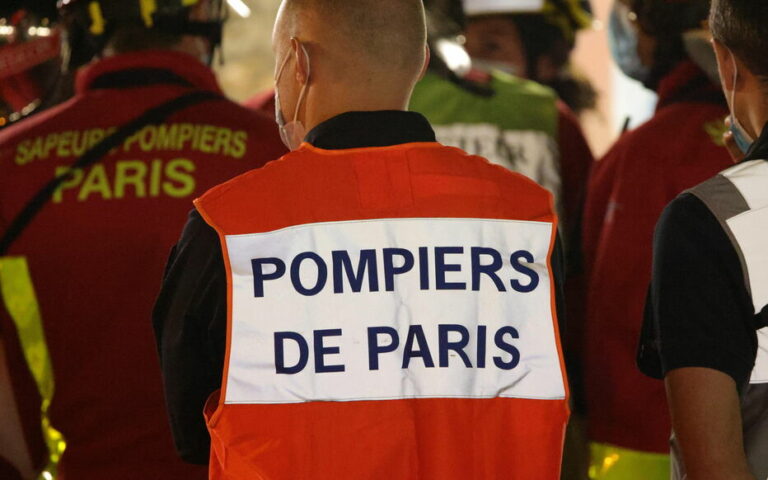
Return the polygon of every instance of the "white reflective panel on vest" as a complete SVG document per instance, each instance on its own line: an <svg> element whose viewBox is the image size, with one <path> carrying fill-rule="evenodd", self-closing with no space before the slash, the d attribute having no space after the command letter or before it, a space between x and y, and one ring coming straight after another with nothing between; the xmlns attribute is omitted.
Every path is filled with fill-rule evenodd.
<svg viewBox="0 0 768 480"><path fill-rule="evenodd" d="M768 161L756 160L738 165L722 173L739 189L751 210L726 220L740 248L747 267L751 294L756 314L768 304L768 234ZM768 328L758 331L758 351L755 367L752 373L751 383L768 383Z"/></svg>
<svg viewBox="0 0 768 480"><path fill-rule="evenodd" d="M758 331L758 351L755 366L751 376L750 383L757 384L768 383L768 328L764 328Z"/></svg>
<svg viewBox="0 0 768 480"><path fill-rule="evenodd" d="M262 234L226 236L226 242L232 273L232 330L225 403L291 403L317 400L340 401L449 397L471 398L512 397L562 400L565 394L553 320L552 281L546 262L553 228L550 223L464 219L393 219L304 225Z"/></svg>

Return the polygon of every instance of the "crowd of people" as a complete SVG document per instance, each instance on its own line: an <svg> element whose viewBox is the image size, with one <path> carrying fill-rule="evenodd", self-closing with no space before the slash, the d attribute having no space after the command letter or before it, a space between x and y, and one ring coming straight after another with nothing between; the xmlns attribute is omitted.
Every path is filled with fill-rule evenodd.
<svg viewBox="0 0 768 480"><path fill-rule="evenodd" d="M594 108L599 94L569 60L580 32L594 27L595 16L588 0L282 0L273 30L274 86L240 105L225 96L213 71L230 5L223 0L9 0L0 5L0 478L9 480L194 479L289 479L762 480L768 478L768 165L768 32L768 4L755 0L614 0L605 32L618 69L658 95L652 118L623 132L603 158L594 158L580 124L581 113Z"/></svg>

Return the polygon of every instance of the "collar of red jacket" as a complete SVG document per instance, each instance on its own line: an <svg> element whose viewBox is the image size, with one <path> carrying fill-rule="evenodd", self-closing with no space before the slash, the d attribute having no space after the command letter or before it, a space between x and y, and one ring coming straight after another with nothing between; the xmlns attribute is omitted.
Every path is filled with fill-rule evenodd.
<svg viewBox="0 0 768 480"><path fill-rule="evenodd" d="M657 111L669 105L683 101L714 103L726 103L721 88L713 83L702 69L692 61L687 60L680 63L669 72L661 81L657 89L658 100Z"/></svg>
<svg viewBox="0 0 768 480"><path fill-rule="evenodd" d="M221 93L220 87L212 70L193 56L185 53L166 50L147 50L127 53L101 59L83 68L78 72L76 82L76 92L80 94L92 89L93 82L103 75L123 71L138 69L153 69L169 71L185 80L194 87L205 90Z"/></svg>

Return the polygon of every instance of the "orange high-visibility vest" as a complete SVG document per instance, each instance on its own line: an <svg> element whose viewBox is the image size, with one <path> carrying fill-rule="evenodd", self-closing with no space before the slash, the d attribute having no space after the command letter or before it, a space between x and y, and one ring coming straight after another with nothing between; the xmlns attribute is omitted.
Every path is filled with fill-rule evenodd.
<svg viewBox="0 0 768 480"><path fill-rule="evenodd" d="M212 440L211 479L558 479L568 410L566 377L558 335L551 258L557 230L551 195L528 179L458 150L435 143L416 143L378 148L323 151L305 143L299 150L215 188L196 201L197 210L220 235L228 277L228 338L222 390L210 399L205 411Z"/></svg>

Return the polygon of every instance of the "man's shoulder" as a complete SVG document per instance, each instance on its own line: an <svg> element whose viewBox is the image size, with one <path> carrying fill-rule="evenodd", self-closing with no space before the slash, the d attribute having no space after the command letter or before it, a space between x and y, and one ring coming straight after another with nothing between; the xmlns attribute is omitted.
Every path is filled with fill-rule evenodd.
<svg viewBox="0 0 768 480"><path fill-rule="evenodd" d="M279 181L284 181L288 178L284 169L278 167L284 165L287 158L291 157L293 152L289 152L281 157L268 163L263 166L249 170L209 189L197 200L206 203L212 203L216 202L221 198L235 193L239 191L247 191L258 187L259 183L267 183Z"/></svg>
<svg viewBox="0 0 768 480"><path fill-rule="evenodd" d="M768 160L753 160L740 163L725 170L692 188L688 191L691 196L695 197L709 209L722 223L734 217L752 210L758 210L768 206Z"/></svg>
<svg viewBox="0 0 768 480"><path fill-rule="evenodd" d="M441 177L445 181L464 179L477 184L495 185L500 192L513 191L518 195L523 194L532 199L546 200L551 194L545 189L525 176L493 163L480 156L470 154L458 148L444 145L434 142L428 142L367 149L333 150L318 149L307 144L297 151L290 152L260 168L254 169L213 188L200 198L205 203L216 202L220 199L241 193L251 195L255 192L265 193L269 186L282 182L324 184L329 188L345 188L353 186L339 184L346 179L358 179L367 172L366 162L371 168L370 177L374 178L381 168L386 169L379 160L396 163L401 160L407 163L410 177L438 181ZM355 174L349 177L338 173L353 169ZM415 189L420 182L414 180ZM364 163L353 163L362 159Z"/></svg>
<svg viewBox="0 0 768 480"><path fill-rule="evenodd" d="M748 161L742 162L722 172L721 175L726 178L737 187L739 191L745 198L752 209L759 209L768 206L768 160L762 159L757 159Z"/></svg>
<svg viewBox="0 0 768 480"><path fill-rule="evenodd" d="M513 189L524 192L528 195L537 195L543 198L550 195L549 191L528 177L522 174L492 162L488 159L479 155L471 154L457 147L441 145L442 149L432 156L439 167L450 173L454 170L454 167L459 168L464 175L477 177L494 183L504 190Z"/></svg>
<svg viewBox="0 0 768 480"><path fill-rule="evenodd" d="M693 223L697 223L697 220L706 219L713 214L699 196L693 193L693 188L691 190L681 193L666 206L660 218L659 223L660 226L668 225L673 226L689 225Z"/></svg>
<svg viewBox="0 0 768 480"><path fill-rule="evenodd" d="M724 120L728 112L725 108L717 104L679 103L658 110L649 120L626 134L624 138L627 142L666 141L688 149L700 147L709 147L722 146L722 136L725 131Z"/></svg>
<svg viewBox="0 0 768 480"><path fill-rule="evenodd" d="M655 231L654 249L662 249L666 252L681 252L689 249L694 241L697 249L711 253L729 251L733 251L733 245L727 231L727 225L717 209L717 204L704 199L699 195L695 193L695 188L682 193L667 205L660 216Z"/></svg>
<svg viewBox="0 0 768 480"><path fill-rule="evenodd" d="M651 119L639 126L622 134L602 160L615 163L634 165L634 170L640 170L645 173L662 174L670 180L675 175L692 179L685 187L694 184L728 166L729 156L722 144L723 124L723 117L711 113L707 115L686 117L685 108L670 116L668 107L663 114L654 115Z"/></svg>

